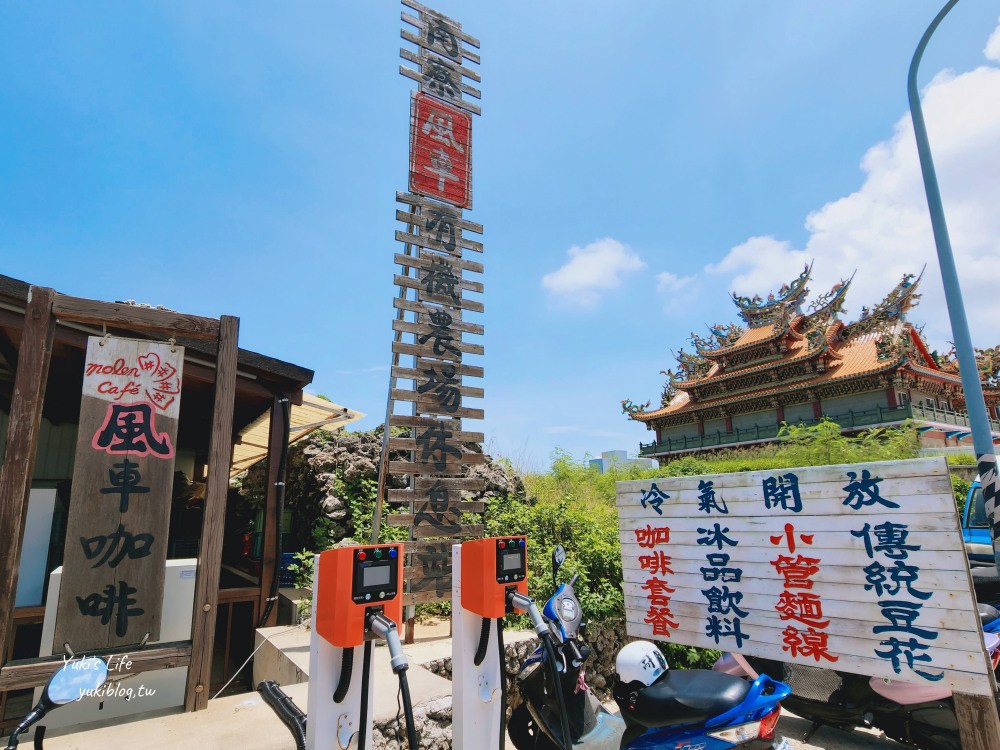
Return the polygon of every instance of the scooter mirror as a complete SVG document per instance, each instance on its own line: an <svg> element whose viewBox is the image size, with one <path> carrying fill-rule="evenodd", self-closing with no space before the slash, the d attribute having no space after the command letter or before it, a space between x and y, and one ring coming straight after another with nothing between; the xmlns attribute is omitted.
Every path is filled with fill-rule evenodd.
<svg viewBox="0 0 1000 750"><path fill-rule="evenodd" d="M557 545L554 549L552 555L552 569L553 583L556 583L557 574L560 567L565 562L566 554L564 547L561 545Z"/></svg>
<svg viewBox="0 0 1000 750"><path fill-rule="evenodd" d="M93 693L105 683L108 677L108 667L106 662L99 657L92 656L69 661L57 672L50 679L43 692L42 701L47 702L53 706L58 706L73 702Z"/></svg>

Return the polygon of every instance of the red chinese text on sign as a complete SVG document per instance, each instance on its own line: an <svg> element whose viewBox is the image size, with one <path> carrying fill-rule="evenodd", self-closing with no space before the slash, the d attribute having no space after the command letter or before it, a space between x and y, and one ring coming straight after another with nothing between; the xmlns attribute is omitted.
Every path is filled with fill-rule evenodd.
<svg viewBox="0 0 1000 750"><path fill-rule="evenodd" d="M412 192L443 201L460 208L471 208L471 115L426 94L418 93L413 96L412 113L409 186Z"/></svg>

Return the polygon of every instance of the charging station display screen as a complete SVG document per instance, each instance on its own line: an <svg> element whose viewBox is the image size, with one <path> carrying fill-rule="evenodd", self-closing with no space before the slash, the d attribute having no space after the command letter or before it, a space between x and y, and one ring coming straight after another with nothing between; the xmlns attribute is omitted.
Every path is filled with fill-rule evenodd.
<svg viewBox="0 0 1000 750"><path fill-rule="evenodd" d="M518 551L517 551L503 555L502 567L504 571L519 570L523 569L522 554Z"/></svg>
<svg viewBox="0 0 1000 750"><path fill-rule="evenodd" d="M366 567L362 569L362 588L367 588L379 586L383 586L390 582L390 571L391 565L382 565Z"/></svg>
<svg viewBox="0 0 1000 750"><path fill-rule="evenodd" d="M374 603L395 597L399 589L397 551L384 548L373 547L369 548L358 548L353 555L354 568L353 572L352 599L355 603Z"/></svg>
<svg viewBox="0 0 1000 750"><path fill-rule="evenodd" d="M496 557L496 582L502 584L515 583L526 579L526 551L524 547L524 540L520 538L507 538L503 539L496 539L495 543Z"/></svg>

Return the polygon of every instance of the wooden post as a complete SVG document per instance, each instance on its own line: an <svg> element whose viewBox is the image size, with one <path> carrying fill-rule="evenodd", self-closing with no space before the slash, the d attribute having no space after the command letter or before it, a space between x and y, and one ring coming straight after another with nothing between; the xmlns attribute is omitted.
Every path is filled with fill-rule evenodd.
<svg viewBox="0 0 1000 750"><path fill-rule="evenodd" d="M29 290L11 404L6 453L0 476L0 529L4 530L8 542L0 553L0 660L6 660L12 628L12 620L27 511L55 327L55 320L51 312L55 293L52 289L32 286Z"/></svg>
<svg viewBox="0 0 1000 750"><path fill-rule="evenodd" d="M185 699L185 711L201 710L207 707L210 686L225 513L231 459L233 414L238 353L238 318L223 315L220 320L220 329L216 367L216 383L209 457L209 474L194 600L194 610L192 620L192 654L187 679Z"/></svg>
<svg viewBox="0 0 1000 750"><path fill-rule="evenodd" d="M954 692L953 695L955 711L959 729L959 734L963 750L995 750L1000 747L1000 718L996 699L991 697Z"/></svg>
<svg viewBox="0 0 1000 750"><path fill-rule="evenodd" d="M282 562L275 557L277 535L281 533L280 522L275 522L278 491L278 484L285 481L285 474L279 475L281 453L288 439L284 424L281 402L282 397L275 397L271 407L268 446L268 469L263 524L259 611L264 613L274 580L278 573L278 567ZM276 625L278 610L276 602L266 621L261 623L262 628Z"/></svg>

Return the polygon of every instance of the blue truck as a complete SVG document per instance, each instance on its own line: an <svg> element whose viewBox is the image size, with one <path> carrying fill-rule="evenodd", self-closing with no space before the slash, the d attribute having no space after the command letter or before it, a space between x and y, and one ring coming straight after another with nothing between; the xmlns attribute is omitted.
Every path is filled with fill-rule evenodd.
<svg viewBox="0 0 1000 750"><path fill-rule="evenodd" d="M989 519L985 509L983 495L980 482L978 477L972 484L968 492L962 522L963 537L971 568L995 567L994 552L991 536Z"/></svg>

